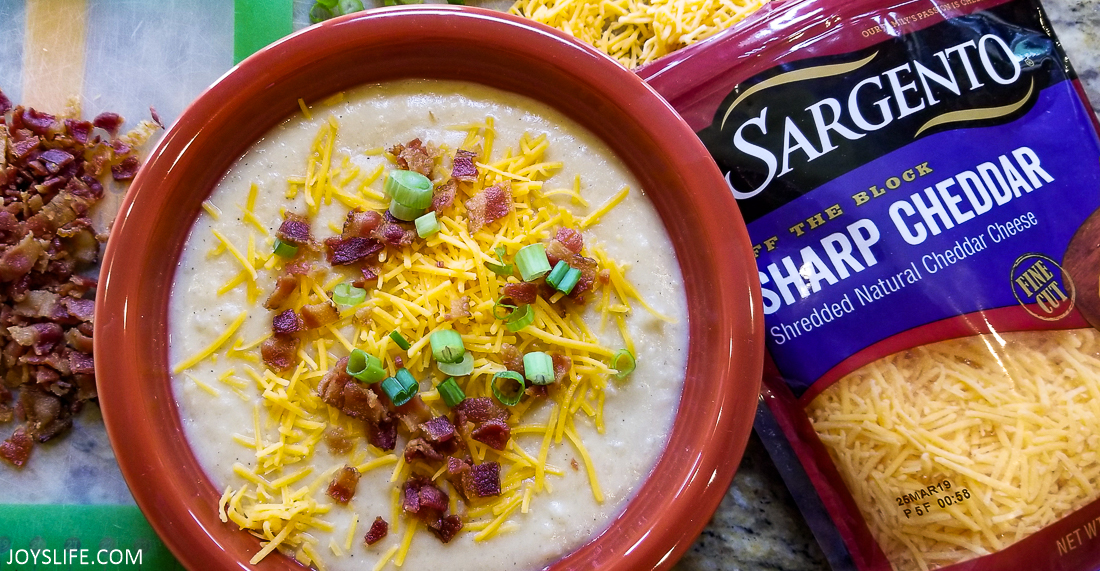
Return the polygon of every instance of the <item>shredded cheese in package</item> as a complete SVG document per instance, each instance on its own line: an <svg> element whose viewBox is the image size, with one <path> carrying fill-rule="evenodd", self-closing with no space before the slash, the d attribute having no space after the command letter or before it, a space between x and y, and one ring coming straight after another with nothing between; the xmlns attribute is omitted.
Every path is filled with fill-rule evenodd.
<svg viewBox="0 0 1100 571"><path fill-rule="evenodd" d="M845 377L816 398L807 409L815 429L833 457L885 552L899 567L927 569L1003 549L1100 496L1100 335L1094 329L1051 333L1030 332L972 337L920 347L876 361Z"/></svg>
<svg viewBox="0 0 1100 571"><path fill-rule="evenodd" d="M799 500L830 515L811 522L834 566L848 561L861 571L950 569L1095 571L1100 565L1100 241L1100 126L1038 0L983 0L944 3L927 0L804 0L776 4L749 17L730 33L664 58L639 71L693 126L716 160L743 212L756 248L768 352L775 366L765 377L758 427L778 437L764 440Z"/></svg>

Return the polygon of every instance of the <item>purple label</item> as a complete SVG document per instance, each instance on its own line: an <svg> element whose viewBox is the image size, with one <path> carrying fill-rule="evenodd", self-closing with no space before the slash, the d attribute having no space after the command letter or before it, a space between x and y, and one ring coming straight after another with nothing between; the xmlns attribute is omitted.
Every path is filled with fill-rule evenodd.
<svg viewBox="0 0 1100 571"><path fill-rule="evenodd" d="M1100 143L1090 128L1090 117L1068 80L1043 90L1025 116L1004 125L948 131L925 137L843 175L751 222L748 229L758 249L758 266L763 287L767 345L786 380L797 395L838 363L876 342L921 325L972 312L1021 304L1045 304L1055 315L1066 306L1058 301L1068 288L1057 264L1075 230L1100 204Z"/></svg>

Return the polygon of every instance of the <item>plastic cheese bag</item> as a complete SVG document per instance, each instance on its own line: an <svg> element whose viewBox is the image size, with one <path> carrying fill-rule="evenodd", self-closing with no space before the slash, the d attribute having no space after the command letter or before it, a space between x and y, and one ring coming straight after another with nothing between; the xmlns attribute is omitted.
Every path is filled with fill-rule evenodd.
<svg viewBox="0 0 1100 571"><path fill-rule="evenodd" d="M822 506L857 569L1051 569L1093 571L1100 566L1100 337L1100 155L1095 118L1037 0L875 1L810 0L774 3L732 32L681 51L639 71L694 127L725 174L755 243L770 361L762 397L784 442L771 450L791 449L811 487L793 492L809 505Z"/></svg>

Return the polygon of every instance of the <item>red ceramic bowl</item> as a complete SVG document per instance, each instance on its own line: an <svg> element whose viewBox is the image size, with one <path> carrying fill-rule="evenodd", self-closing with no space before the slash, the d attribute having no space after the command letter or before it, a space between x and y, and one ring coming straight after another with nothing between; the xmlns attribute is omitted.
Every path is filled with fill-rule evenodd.
<svg viewBox="0 0 1100 571"><path fill-rule="evenodd" d="M245 568L260 544L252 536L218 520L218 492L200 468L185 439L169 380L167 308L171 285L182 245L203 201L232 162L269 129L298 109L298 98L311 102L360 84L409 77L465 80L520 93L560 110L604 140L636 176L658 210L675 246L684 279L690 315L687 379L669 443L650 477L609 528L550 568L635 570L670 567L692 543L725 495L751 430L762 368L763 338L759 287L748 235L731 193L703 145L676 113L638 77L590 48L552 29L498 13L468 7L419 7L370 11L313 26L266 48L230 71L190 106L166 134L131 186L111 233L102 266L94 339L100 401L109 435L123 473L140 508L178 559L191 570ZM273 555L256 567L267 569L301 569L292 559Z"/></svg>

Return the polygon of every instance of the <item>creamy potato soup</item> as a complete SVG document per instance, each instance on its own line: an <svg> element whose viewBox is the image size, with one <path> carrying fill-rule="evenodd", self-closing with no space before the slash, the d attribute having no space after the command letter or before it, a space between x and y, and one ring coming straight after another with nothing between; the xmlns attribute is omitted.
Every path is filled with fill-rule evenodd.
<svg viewBox="0 0 1100 571"><path fill-rule="evenodd" d="M422 570L444 560L448 570L536 569L570 552L606 528L652 469L667 440L684 380L688 319L682 281L671 243L645 191L606 146L575 123L538 102L471 83L412 81L365 86L314 104L271 130L238 160L208 198L184 248L171 296L170 356L181 417L194 454L223 495L217 508L224 523L260 538L254 562L277 550L319 569L371 569L392 564Z"/></svg>

